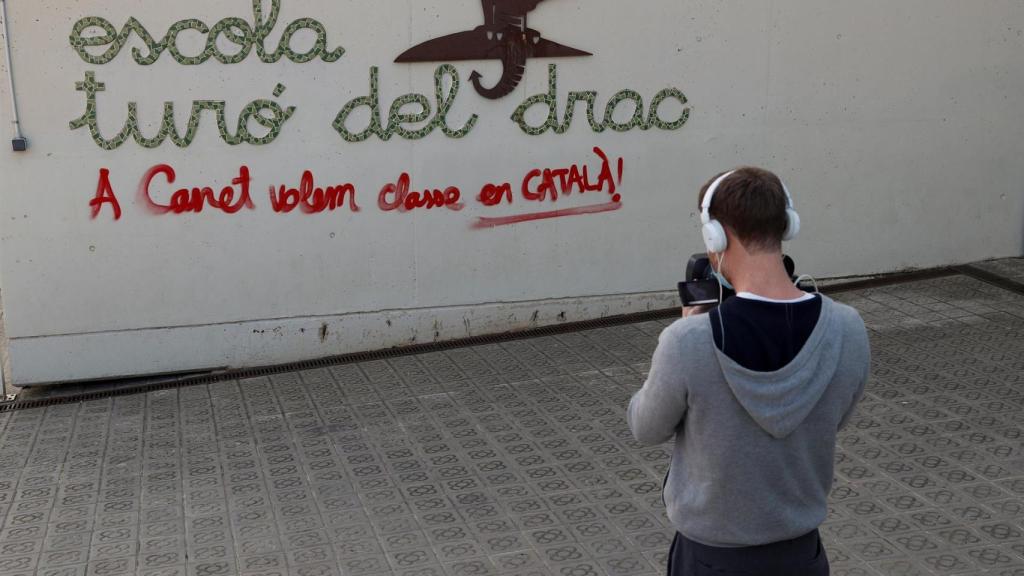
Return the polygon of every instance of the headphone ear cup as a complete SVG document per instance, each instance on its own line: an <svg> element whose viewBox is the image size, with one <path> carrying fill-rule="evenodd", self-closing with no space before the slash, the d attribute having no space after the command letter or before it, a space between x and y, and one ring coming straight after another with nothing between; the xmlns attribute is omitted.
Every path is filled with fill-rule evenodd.
<svg viewBox="0 0 1024 576"><path fill-rule="evenodd" d="M717 220L711 220L702 227L702 235L708 252L715 253L722 253L728 248L728 239L722 226Z"/></svg>
<svg viewBox="0 0 1024 576"><path fill-rule="evenodd" d="M801 223L799 215L794 209L790 208L787 211L787 228L783 240L788 241L795 239L800 231Z"/></svg>

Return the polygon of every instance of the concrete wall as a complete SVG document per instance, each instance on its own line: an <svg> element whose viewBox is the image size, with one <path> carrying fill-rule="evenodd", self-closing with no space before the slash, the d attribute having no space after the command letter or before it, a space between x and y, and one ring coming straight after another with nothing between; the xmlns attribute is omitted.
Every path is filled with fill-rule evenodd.
<svg viewBox="0 0 1024 576"><path fill-rule="evenodd" d="M248 1L198 2L36 0L10 3L11 42L22 122L32 147L24 154L0 148L0 265L10 361L7 381L19 384L265 364L670 306L687 255L701 249L695 209L696 190L712 173L742 163L765 165L789 181L805 230L789 249L802 271L822 277L874 273L1024 253L1024 36L1024 5L1016 0L869 0L853 3L782 0L760 3L737 0L615 2L607 0L541 2L529 20L546 38L594 53L591 57L530 60L521 86L496 101L479 97L468 82L474 69L491 85L502 71L498 62L454 62L462 82L447 119L457 129L476 113L478 122L463 139L435 132L424 138L346 142L331 125L344 104L369 92L370 67L378 67L383 120L394 98L413 91L433 100L435 63L396 64L394 58L419 42L480 25L480 4L474 0L375 2L283 0L280 19L266 43L272 50L289 22L306 16L324 23L328 47L348 50L338 61L262 63L255 52L239 64L181 65L165 52L152 66L135 63L129 49L144 47L136 36L109 64L86 63L69 44L72 26L86 15L105 18L119 29L134 16L158 39L177 21L194 17L210 25L229 15L253 22L253 8ZM75 89L89 71L107 88L97 95L97 122L106 139L118 133L134 100L146 137L157 134L164 102L174 102L182 129L194 100L224 100L231 133L245 104L263 98L298 108L273 143L226 145L208 111L191 145L145 148L133 141L104 151L85 128L68 127L86 108L86 94ZM548 90L547 64L556 62L560 116L570 91L597 90L598 114L615 92L631 88L649 101L669 86L685 92L691 119L677 130L593 131L581 106L565 134L527 135L510 117L525 98ZM135 192L145 172L159 163L174 167L180 186L226 186L244 164L251 169L253 210L156 215ZM524 176L534 169L589 165L593 182L601 166L595 146L609 156L620 204L614 207L610 187L542 202L526 200L519 191ZM267 191L273 185L297 186L304 170L313 172L318 186L353 183L361 212L275 213ZM408 171L413 189L459 187L464 210L381 211L377 192ZM478 219L597 206L609 211L480 229ZM101 169L106 169L123 213L118 221L109 202L91 219ZM475 199L484 183L511 183L513 203L487 207ZM178 38L184 54L202 53L202 35L190 30ZM175 187L157 175L151 195L165 203ZM0 88L0 127L10 123L6 84ZM678 118L682 105L666 100L661 117ZM301 32L293 44L304 50L313 41ZM350 118L353 129L367 123L362 110ZM614 118L629 117L628 102ZM274 98L278 82L288 89Z"/></svg>

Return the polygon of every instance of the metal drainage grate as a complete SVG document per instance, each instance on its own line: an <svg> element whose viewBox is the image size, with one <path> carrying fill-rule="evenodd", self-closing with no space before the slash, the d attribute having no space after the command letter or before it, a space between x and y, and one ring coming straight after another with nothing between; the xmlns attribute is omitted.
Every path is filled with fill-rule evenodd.
<svg viewBox="0 0 1024 576"><path fill-rule="evenodd" d="M953 268L959 273L1018 294L1024 295L1024 284L999 275L973 265L961 265Z"/></svg>
<svg viewBox="0 0 1024 576"><path fill-rule="evenodd" d="M442 342L426 343L373 351L352 353L319 359L272 366L232 370L184 378L180 380L130 386L123 388L48 398L0 403L0 413L82 402L170 389L212 384L232 380L275 375L283 373L442 351L459 348L512 341L678 317L680 313L679 307L570 323L499 334L477 336ZM847 282L824 288L823 293L832 294L958 275L958 271L950 268L939 268L930 270L896 273L867 280Z"/></svg>

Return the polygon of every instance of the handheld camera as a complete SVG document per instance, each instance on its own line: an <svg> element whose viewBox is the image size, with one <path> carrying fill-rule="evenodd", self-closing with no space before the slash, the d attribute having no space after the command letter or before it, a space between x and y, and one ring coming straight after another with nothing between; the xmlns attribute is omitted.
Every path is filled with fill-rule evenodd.
<svg viewBox="0 0 1024 576"><path fill-rule="evenodd" d="M677 285L683 306L712 305L718 305L720 294L723 301L736 295L734 291L722 287L713 274L713 269L705 252L692 255L687 265L685 280ZM784 255L783 260L787 274L796 282L795 269L795 263L791 257ZM797 285L801 289L808 291L804 287Z"/></svg>

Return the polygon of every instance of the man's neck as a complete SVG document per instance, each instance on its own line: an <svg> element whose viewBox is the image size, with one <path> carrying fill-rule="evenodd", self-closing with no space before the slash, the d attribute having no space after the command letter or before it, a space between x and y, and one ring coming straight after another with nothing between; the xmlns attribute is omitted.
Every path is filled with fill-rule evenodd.
<svg viewBox="0 0 1024 576"><path fill-rule="evenodd" d="M777 252L765 252L753 254L747 252L738 246L738 249L727 255L725 262L726 273L737 292L747 292L771 299L784 300L797 299L805 293L796 287L786 272L782 254Z"/></svg>

